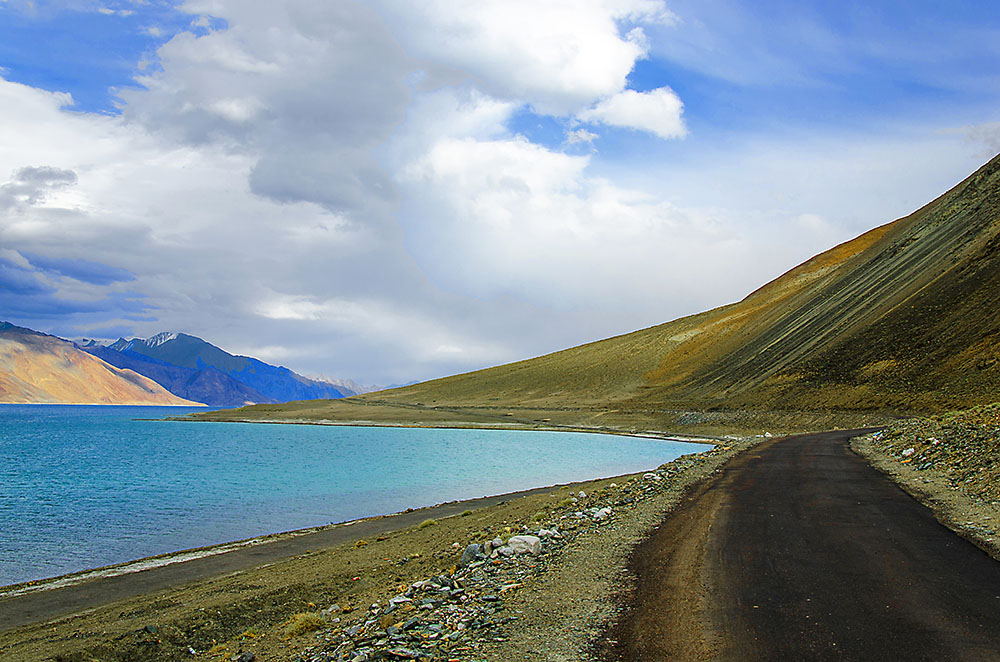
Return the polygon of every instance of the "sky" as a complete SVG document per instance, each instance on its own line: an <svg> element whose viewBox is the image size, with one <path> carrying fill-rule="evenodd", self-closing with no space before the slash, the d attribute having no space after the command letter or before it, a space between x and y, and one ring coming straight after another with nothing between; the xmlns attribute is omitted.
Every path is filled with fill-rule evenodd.
<svg viewBox="0 0 1000 662"><path fill-rule="evenodd" d="M681 0L458 1L167 0L0 0L0 319L64 337L118 338L178 330L304 374L386 384L428 379L526 358L667 321L740 299L810 256L923 206L1000 152L1000 19L987 2L971 1Z"/></svg>

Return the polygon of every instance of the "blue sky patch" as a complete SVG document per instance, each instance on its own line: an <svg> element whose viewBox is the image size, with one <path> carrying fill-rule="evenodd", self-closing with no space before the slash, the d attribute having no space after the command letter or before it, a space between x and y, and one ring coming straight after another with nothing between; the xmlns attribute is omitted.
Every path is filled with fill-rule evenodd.
<svg viewBox="0 0 1000 662"><path fill-rule="evenodd" d="M109 285L116 282L124 282L134 280L134 275L126 270L83 259L63 258L53 258L31 253L22 252L23 256L34 266L44 271L68 277L83 282L95 285Z"/></svg>
<svg viewBox="0 0 1000 662"><path fill-rule="evenodd" d="M87 3L76 9L62 9L18 3L0 3L0 74L8 80L51 91L71 93L75 103L71 108L75 111L117 113L115 88L139 87L134 78L140 71L140 61L155 61L156 49L173 36L189 27L194 16L178 10L175 2L150 2L146 3Z"/></svg>

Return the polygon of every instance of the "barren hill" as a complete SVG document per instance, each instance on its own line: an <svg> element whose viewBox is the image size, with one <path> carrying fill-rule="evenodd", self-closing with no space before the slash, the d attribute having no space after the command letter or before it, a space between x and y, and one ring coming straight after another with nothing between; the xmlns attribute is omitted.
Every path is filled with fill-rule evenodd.
<svg viewBox="0 0 1000 662"><path fill-rule="evenodd" d="M77 348L71 343L58 338L6 323L0 321L0 403L33 404L195 405L199 404L176 397L151 380L132 371L114 367Z"/></svg>
<svg viewBox="0 0 1000 662"><path fill-rule="evenodd" d="M523 361L333 403L318 401L241 409L226 415L234 418L362 420L401 422L518 420L525 422L595 423L600 417L617 423L671 420L683 422L684 412L722 410L832 412L930 412L994 401L1000 382L1000 194L1000 155L948 192L910 215L877 228L810 259L736 303L647 329Z"/></svg>

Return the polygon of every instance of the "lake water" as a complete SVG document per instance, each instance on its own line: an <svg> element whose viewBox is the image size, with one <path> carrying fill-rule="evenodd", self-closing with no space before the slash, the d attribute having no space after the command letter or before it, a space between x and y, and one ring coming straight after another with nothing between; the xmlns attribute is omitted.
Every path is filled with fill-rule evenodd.
<svg viewBox="0 0 1000 662"><path fill-rule="evenodd" d="M202 423L150 420L197 410L168 407L129 407L0 405L0 585L32 580L178 550L397 511L447 501L650 469L686 453L705 451L704 445L584 433Z"/></svg>

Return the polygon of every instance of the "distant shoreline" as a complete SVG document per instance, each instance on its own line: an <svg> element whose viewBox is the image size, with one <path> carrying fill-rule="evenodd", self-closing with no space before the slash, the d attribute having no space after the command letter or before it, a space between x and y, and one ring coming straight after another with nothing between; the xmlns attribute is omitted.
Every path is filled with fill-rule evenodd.
<svg viewBox="0 0 1000 662"><path fill-rule="evenodd" d="M183 416L171 417L159 420L178 422L203 423L231 423L285 425L308 425L313 426L430 429L483 430L545 432L567 432L606 435L712 445L728 442L728 438L708 435L688 436L680 434L651 431L634 432L581 426L514 425L503 423L493 424L459 423L438 425L417 423L410 424L400 423L388 423L360 420L354 421L249 419L237 419L215 420L207 418L194 419Z"/></svg>

